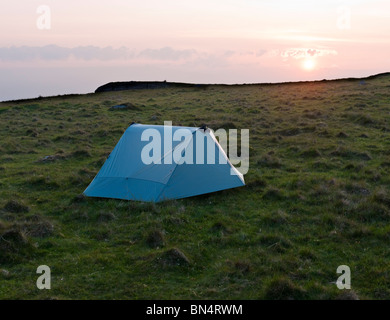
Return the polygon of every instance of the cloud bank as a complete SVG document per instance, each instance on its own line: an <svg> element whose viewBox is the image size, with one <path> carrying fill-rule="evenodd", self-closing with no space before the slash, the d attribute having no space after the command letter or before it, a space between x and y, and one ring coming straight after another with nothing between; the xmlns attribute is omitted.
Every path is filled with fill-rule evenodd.
<svg viewBox="0 0 390 320"><path fill-rule="evenodd" d="M298 59L314 57L320 57L333 55L337 55L337 51L333 49L323 49L303 48L290 48L288 49L280 52L280 56L283 58L291 58Z"/></svg>
<svg viewBox="0 0 390 320"><path fill-rule="evenodd" d="M71 48L67 48L52 44L40 47L31 46L9 47L0 47L0 61L7 62L49 61L63 61L73 59L84 61L120 61L143 60L168 62L183 61L182 62L209 59L213 60L216 56L220 59L228 59L243 55L258 58L265 54L266 50L260 49L256 51L242 53L230 50L225 51L218 54L209 52L203 52L192 49L176 49L171 47L153 48L147 48L139 51L130 49L126 47L114 48L110 46L105 48L94 46L79 46Z"/></svg>
<svg viewBox="0 0 390 320"><path fill-rule="evenodd" d="M31 46L11 47L0 47L0 60L5 61L20 61L43 60L51 61L56 60L65 60L73 57L73 58L81 60L98 60L105 61L121 59L127 59L132 58L134 54L127 48L123 47L116 49L109 47L102 48L94 46L80 46L72 48L61 47L56 45L46 45L48 46L36 47Z"/></svg>

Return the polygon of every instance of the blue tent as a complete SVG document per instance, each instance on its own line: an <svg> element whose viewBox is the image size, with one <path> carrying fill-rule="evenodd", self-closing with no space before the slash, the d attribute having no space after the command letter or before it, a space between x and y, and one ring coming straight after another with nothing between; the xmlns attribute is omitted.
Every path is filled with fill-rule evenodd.
<svg viewBox="0 0 390 320"><path fill-rule="evenodd" d="M84 192L85 196L156 202L171 199L178 199L238 187L245 185L243 176L231 163L210 129L189 127L132 124L127 129L96 176ZM150 163L141 156L154 157L154 161ZM150 148L152 141L157 148ZM178 135L182 139L177 139Z"/></svg>

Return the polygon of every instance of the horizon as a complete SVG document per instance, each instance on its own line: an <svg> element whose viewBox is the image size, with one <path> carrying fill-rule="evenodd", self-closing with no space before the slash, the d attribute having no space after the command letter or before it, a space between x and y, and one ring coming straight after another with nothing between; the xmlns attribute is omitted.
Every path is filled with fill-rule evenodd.
<svg viewBox="0 0 390 320"><path fill-rule="evenodd" d="M244 0L183 2L175 0L162 3L155 0L144 2L114 0L109 4L99 1L86 0L81 4L73 0L63 3L48 0L44 2L23 0L21 4L5 0L4 9L0 15L0 101L26 99L44 96L91 93L98 87L110 82L131 81L158 81L213 84L252 84L331 80L346 78L362 78L390 71L388 56L390 41L387 36L390 31L390 4L385 1L352 0L321 0L314 3L307 0L286 0L264 1Z"/></svg>
<svg viewBox="0 0 390 320"><path fill-rule="evenodd" d="M96 90L108 84L125 83L163 83L191 85L218 86L235 86L276 85L302 84L311 83L316 83L338 81L358 81L367 80L378 77L383 76L390 75L390 71L388 72L383 72L363 77L351 77L330 79L308 80L289 81L281 82L272 82L250 83L233 83L229 84L225 83L191 83L187 82L161 81L148 80L142 81L133 80L125 81L115 81L106 83L99 86L90 92L78 93L68 93L62 94L62 93L44 96L40 95L36 97L25 98L5 100L0 100L0 103L15 102L21 102L52 98L72 96L86 95L90 94L99 93L112 92L112 90L97 92ZM140 89L122 89L116 91L138 90ZM151 88L149 89L142 89L145 90L153 90L156 88Z"/></svg>

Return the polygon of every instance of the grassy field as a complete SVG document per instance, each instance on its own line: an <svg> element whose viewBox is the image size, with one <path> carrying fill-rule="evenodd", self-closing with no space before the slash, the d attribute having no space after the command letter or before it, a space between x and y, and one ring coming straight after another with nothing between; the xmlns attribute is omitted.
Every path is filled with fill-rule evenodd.
<svg viewBox="0 0 390 320"><path fill-rule="evenodd" d="M210 86L206 89L186 88L123 91L84 95L64 96L0 103L0 299L339 299L390 299L390 293L390 133L390 74L364 81L346 80L267 85ZM226 128L250 129L250 170L245 177L247 186L206 195L158 204L87 198L81 195L131 122L162 125L164 120L172 120L174 125L199 126L205 123L213 129ZM335 284L339 264L351 267L352 290L338 290ZM38 290L36 286L38 265L51 266L52 290ZM134 106L127 110L110 110L111 105L130 103Z"/></svg>

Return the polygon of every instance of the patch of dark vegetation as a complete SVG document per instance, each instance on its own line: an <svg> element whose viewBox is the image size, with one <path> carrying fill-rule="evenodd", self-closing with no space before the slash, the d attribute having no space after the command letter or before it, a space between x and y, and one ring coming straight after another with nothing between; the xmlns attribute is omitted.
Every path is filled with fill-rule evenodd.
<svg viewBox="0 0 390 320"><path fill-rule="evenodd" d="M10 272L8 270L4 269L0 269L0 275L3 279L7 279L11 277L12 276Z"/></svg>
<svg viewBox="0 0 390 320"><path fill-rule="evenodd" d="M113 230L105 226L94 229L90 232L90 234L91 238L100 241L108 241L111 237L113 233Z"/></svg>
<svg viewBox="0 0 390 320"><path fill-rule="evenodd" d="M237 129L236 124L230 121L222 122L224 121L213 121L209 123L206 123L200 122L198 126L201 127L205 126L214 130L223 129L227 130L230 129Z"/></svg>
<svg viewBox="0 0 390 320"><path fill-rule="evenodd" d="M166 218L165 221L169 224L177 226L181 226L187 223L187 220L181 218L175 217L168 217L170 218Z"/></svg>
<svg viewBox="0 0 390 320"><path fill-rule="evenodd" d="M318 130L317 132L317 136L322 137L330 137L331 135L328 130L324 129L326 130Z"/></svg>
<svg viewBox="0 0 390 320"><path fill-rule="evenodd" d="M78 172L80 175L87 176L89 178L93 178L97 173L96 171L92 171L86 168L83 168L78 171Z"/></svg>
<svg viewBox="0 0 390 320"><path fill-rule="evenodd" d="M351 150L341 147L338 148L330 153L331 156L335 156L340 157L351 159L366 160L364 161L372 160L372 157L366 152L359 152Z"/></svg>
<svg viewBox="0 0 390 320"><path fill-rule="evenodd" d="M68 177L68 181L70 185L75 186L85 187L91 182L92 178L85 175L81 175L73 173Z"/></svg>
<svg viewBox="0 0 390 320"><path fill-rule="evenodd" d="M45 219L38 215L33 215L35 216L28 217L24 222L19 224L19 228L27 235L31 237L45 238L53 235L54 231L54 225L46 219Z"/></svg>
<svg viewBox="0 0 390 320"><path fill-rule="evenodd" d="M361 113L349 113L345 114L346 117L350 119L354 122L360 125L365 126L372 126L376 124L380 124L380 122L379 121L375 121L369 114L360 112Z"/></svg>
<svg viewBox="0 0 390 320"><path fill-rule="evenodd" d="M314 169L326 171L334 168L334 167L331 163L319 160L313 163L312 166Z"/></svg>
<svg viewBox="0 0 390 320"><path fill-rule="evenodd" d="M91 155L88 150L82 149L83 150L78 150L74 151L71 153L71 157L80 158L90 158L91 156Z"/></svg>
<svg viewBox="0 0 390 320"><path fill-rule="evenodd" d="M101 212L98 217L98 221L101 222L109 222L117 219L116 218L116 217L114 213L110 212L107 212L103 211L105 212Z"/></svg>
<svg viewBox="0 0 390 320"><path fill-rule="evenodd" d="M190 265L190 261L187 257L182 251L177 248L173 248L163 253L158 259L159 263L163 266L186 266Z"/></svg>
<svg viewBox="0 0 390 320"><path fill-rule="evenodd" d="M317 129L314 127L307 126L305 127L300 128L298 127L290 128L277 131L274 133L275 135L288 136L294 136L305 133L311 133L315 131Z"/></svg>
<svg viewBox="0 0 390 320"><path fill-rule="evenodd" d="M152 115L149 120L151 121L155 121L159 119L159 116L155 115Z"/></svg>
<svg viewBox="0 0 390 320"><path fill-rule="evenodd" d="M366 183L351 182L353 183L347 183L345 186L345 190L350 193L361 195L368 195L370 194L370 190L368 188L365 184Z"/></svg>
<svg viewBox="0 0 390 320"><path fill-rule="evenodd" d="M250 272L251 270L251 264L249 262L243 261L237 261L234 263L234 267L237 273L238 272L240 274L246 274Z"/></svg>
<svg viewBox="0 0 390 320"><path fill-rule="evenodd" d="M281 160L273 155L267 154L263 156L262 156L260 160L257 161L257 164L261 167L276 168L280 168L282 165Z"/></svg>
<svg viewBox="0 0 390 320"><path fill-rule="evenodd" d="M160 248L165 246L165 239L164 235L162 231L156 229L149 232L149 233L147 236L146 241L147 245L151 248Z"/></svg>
<svg viewBox="0 0 390 320"><path fill-rule="evenodd" d="M6 211L12 213L26 213L30 211L30 208L22 203L19 202L15 200L10 200L5 204L4 209Z"/></svg>
<svg viewBox="0 0 390 320"><path fill-rule="evenodd" d="M389 207L390 209L390 196L389 192L385 189L383 188L379 188L381 189L376 190L373 195L373 199L375 202L383 204Z"/></svg>
<svg viewBox="0 0 390 320"><path fill-rule="evenodd" d="M294 136L302 133L302 131L298 128L288 128L290 129L286 129L278 131L276 134L283 136Z"/></svg>
<svg viewBox="0 0 390 320"><path fill-rule="evenodd" d="M66 157L66 156L59 154L54 154L56 155L52 155L44 156L44 157L37 160L37 162L42 163L53 162L59 160L65 159Z"/></svg>
<svg viewBox="0 0 390 320"><path fill-rule="evenodd" d="M313 250L311 250L308 248L303 248L299 251L299 255L301 259L306 260L316 260L316 256Z"/></svg>
<svg viewBox="0 0 390 320"><path fill-rule="evenodd" d="M356 168L355 164L351 163L349 163L343 168L346 170L355 170Z"/></svg>
<svg viewBox="0 0 390 320"><path fill-rule="evenodd" d="M291 242L283 237L271 234L267 234L269 235L260 235L258 239L258 242L261 247L263 247L268 250L273 250L271 251L282 253L292 246Z"/></svg>
<svg viewBox="0 0 390 320"><path fill-rule="evenodd" d="M107 159L107 157L101 157L97 160L92 162L91 165L95 168L96 168L100 169L103 165Z"/></svg>
<svg viewBox="0 0 390 320"><path fill-rule="evenodd" d="M321 117L322 113L319 111L315 112L309 112L304 114L303 117L310 119L316 119L320 117Z"/></svg>
<svg viewBox="0 0 390 320"><path fill-rule="evenodd" d="M271 226L277 226L283 224L288 223L289 218L287 214L282 210L281 211L280 209L275 212L268 213L267 215L263 216L261 221L265 224ZM275 239L269 239L265 238L267 239L261 239L261 243L267 242L271 242Z"/></svg>
<svg viewBox="0 0 390 320"><path fill-rule="evenodd" d="M134 110L138 111L141 110L140 108L131 103L123 103L125 104L116 105L109 108L110 111L119 110L119 111L128 110Z"/></svg>
<svg viewBox="0 0 390 320"><path fill-rule="evenodd" d="M52 181L50 178L43 176L39 176L37 177L33 177L29 179L26 181L26 185L36 188L47 190L54 190L59 188L60 186L56 181Z"/></svg>
<svg viewBox="0 0 390 320"><path fill-rule="evenodd" d="M83 130L76 130L70 133L73 135L82 135L80 136L85 135L86 135L86 132Z"/></svg>
<svg viewBox="0 0 390 320"><path fill-rule="evenodd" d="M26 131L26 135L29 136L34 137L38 137L39 133L35 130L31 129L29 129Z"/></svg>
<svg viewBox="0 0 390 320"><path fill-rule="evenodd" d="M360 300L358 296L355 291L351 290L344 290L337 296L336 296L335 300Z"/></svg>
<svg viewBox="0 0 390 320"><path fill-rule="evenodd" d="M78 194L80 195L75 196L72 201L74 203L80 203L85 202L87 201L87 197L83 194Z"/></svg>
<svg viewBox="0 0 390 320"><path fill-rule="evenodd" d="M356 207L349 210L350 214L354 216L357 220L365 223L390 222L390 212L388 207L382 203L379 203L375 201L370 201L370 199L366 199L360 202Z"/></svg>
<svg viewBox="0 0 390 320"><path fill-rule="evenodd" d="M267 186L266 182L262 179L260 178L256 178L254 179L248 180L250 181L246 183L246 187L250 189L261 189Z"/></svg>
<svg viewBox="0 0 390 320"><path fill-rule="evenodd" d="M230 129L235 129L237 128L235 123L231 122L223 122L225 123L221 123L219 127L217 127L217 129L222 128L227 130Z"/></svg>
<svg viewBox="0 0 390 320"><path fill-rule="evenodd" d="M60 135L55 137L55 138L52 139L52 141L56 142L73 143L76 139L76 137L71 135L63 134L65 135ZM68 120L69 122L69 119Z"/></svg>
<svg viewBox="0 0 390 320"><path fill-rule="evenodd" d="M275 200L280 200L284 198L284 197L281 191L277 188L274 187L270 187L264 192L263 197L264 199Z"/></svg>
<svg viewBox="0 0 390 320"><path fill-rule="evenodd" d="M6 231L0 235L0 263L17 263L27 258L34 252L34 248L25 234L19 230L15 229L11 229Z"/></svg>
<svg viewBox="0 0 390 320"><path fill-rule="evenodd" d="M272 280L267 286L264 297L267 300L300 300L305 298L306 294L305 290L293 283L290 279L283 277L277 277Z"/></svg>
<svg viewBox="0 0 390 320"><path fill-rule="evenodd" d="M24 148L20 146L20 142L19 141L17 142L7 142L3 143L3 147L4 153L11 155L23 154L25 151L25 149Z"/></svg>
<svg viewBox="0 0 390 320"><path fill-rule="evenodd" d="M223 236L230 233L231 232L229 228L225 226L222 222L217 222L213 224L213 225L210 229L211 232L214 233L218 234Z"/></svg>
<svg viewBox="0 0 390 320"><path fill-rule="evenodd" d="M321 154L317 149L309 148L311 149L304 150L301 154L302 157L307 158L311 158L320 157L321 155Z"/></svg>
<svg viewBox="0 0 390 320"><path fill-rule="evenodd" d="M337 135L338 138L345 138L349 137L348 134L347 134L344 132L339 132Z"/></svg>

